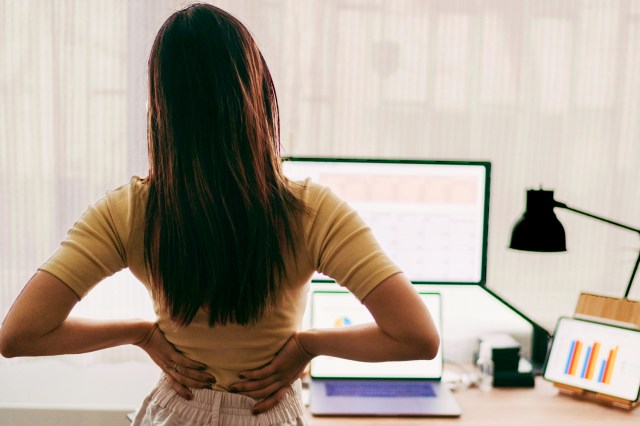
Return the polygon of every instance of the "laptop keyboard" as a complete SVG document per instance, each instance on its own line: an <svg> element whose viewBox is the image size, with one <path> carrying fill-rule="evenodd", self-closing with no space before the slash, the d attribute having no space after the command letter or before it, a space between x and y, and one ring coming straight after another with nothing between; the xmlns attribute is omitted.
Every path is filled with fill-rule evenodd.
<svg viewBox="0 0 640 426"><path fill-rule="evenodd" d="M353 383L329 382L325 384L327 396L343 396L366 397L434 397L435 393L433 387L428 383L413 383L409 382L401 383L386 383L382 382L378 383Z"/></svg>

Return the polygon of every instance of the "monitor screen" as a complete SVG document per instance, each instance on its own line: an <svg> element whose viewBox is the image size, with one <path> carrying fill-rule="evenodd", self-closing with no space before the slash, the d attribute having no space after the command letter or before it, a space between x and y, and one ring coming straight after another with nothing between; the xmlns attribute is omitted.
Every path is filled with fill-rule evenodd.
<svg viewBox="0 0 640 426"><path fill-rule="evenodd" d="M354 361L326 356L318 356L311 361L310 373L313 378L369 378L392 379L439 379L442 375L443 366L442 347L433 360L378 362L374 363ZM311 296L311 324L312 328L325 329L374 322L373 315L349 292L314 291ZM420 293L421 298L427 307L433 319L439 333L441 333L441 306L440 293Z"/></svg>
<svg viewBox="0 0 640 426"><path fill-rule="evenodd" d="M329 187L352 206L369 226L383 249L413 282L424 283L485 284L486 267L490 168L490 162L476 162L385 160L300 158L286 158L283 165L285 175L291 180L303 180L308 177L315 182ZM315 280L328 279L316 273Z"/></svg>
<svg viewBox="0 0 640 426"><path fill-rule="evenodd" d="M561 318L557 325L544 373L545 379L559 383L631 401L638 400L640 385L640 330L630 329L573 318Z"/></svg>

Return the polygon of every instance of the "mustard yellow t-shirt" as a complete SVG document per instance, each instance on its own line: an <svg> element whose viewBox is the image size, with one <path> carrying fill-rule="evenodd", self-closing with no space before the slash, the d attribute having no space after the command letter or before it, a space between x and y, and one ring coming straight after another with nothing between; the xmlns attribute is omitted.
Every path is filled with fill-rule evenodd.
<svg viewBox="0 0 640 426"><path fill-rule="evenodd" d="M382 281L400 270L382 251L369 229L351 207L332 193L330 189L307 181L291 183L291 190L307 205L307 211L299 215L303 230L295 258L285 259L287 281L282 301L253 326L226 325L209 327L207 314L201 308L190 325L183 327L174 326L167 313L154 304L159 325L168 340L187 356L208 366L208 370L217 380L216 389L224 390L239 380L239 372L260 367L268 363L293 332L299 329L306 303L309 281L316 270L334 279L362 301L368 293ZM135 176L129 184L112 191L88 209L72 228L58 250L40 269L56 276L82 298L100 281L126 267L149 289L149 282L144 265L144 228L148 186Z"/></svg>

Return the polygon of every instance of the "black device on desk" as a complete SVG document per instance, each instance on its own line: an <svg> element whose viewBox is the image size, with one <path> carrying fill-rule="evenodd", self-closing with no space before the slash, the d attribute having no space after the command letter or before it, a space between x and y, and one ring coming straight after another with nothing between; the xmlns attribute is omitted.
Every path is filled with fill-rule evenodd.
<svg viewBox="0 0 640 426"><path fill-rule="evenodd" d="M521 358L521 344L511 336L503 333L490 333L480 336L479 340L480 346L484 341L492 348L491 354L494 367L493 380L493 387L502 388L525 387L533 387L535 383L533 369L530 363Z"/></svg>

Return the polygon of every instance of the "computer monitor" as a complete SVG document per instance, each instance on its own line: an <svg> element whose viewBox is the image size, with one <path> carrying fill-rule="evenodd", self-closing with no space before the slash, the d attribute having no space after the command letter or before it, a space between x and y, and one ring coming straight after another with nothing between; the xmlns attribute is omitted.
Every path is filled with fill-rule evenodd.
<svg viewBox="0 0 640 426"><path fill-rule="evenodd" d="M490 172L490 162L396 160L380 159L313 158L287 157L283 163L284 174L291 180L303 180L309 177L315 182L329 187L352 206L369 226L383 249L414 283L437 284L486 284L486 270ZM318 273L312 278L316 281L329 280Z"/></svg>

